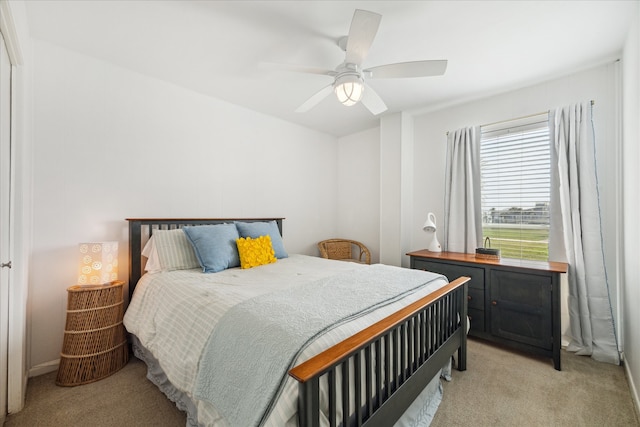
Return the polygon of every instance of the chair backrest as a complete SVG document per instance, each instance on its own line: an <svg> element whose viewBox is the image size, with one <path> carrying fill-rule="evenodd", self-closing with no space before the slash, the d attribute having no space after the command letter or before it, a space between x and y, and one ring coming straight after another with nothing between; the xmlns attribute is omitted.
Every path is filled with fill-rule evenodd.
<svg viewBox="0 0 640 427"><path fill-rule="evenodd" d="M369 264L370 264L371 260L370 252L366 246L357 241L346 239L328 239L318 243L318 247L321 255L324 258L339 260L346 260ZM355 246L358 250L354 258L353 249Z"/></svg>
<svg viewBox="0 0 640 427"><path fill-rule="evenodd" d="M352 244L347 241L335 241L331 242L325 242L325 249L330 260L331 259L335 259L339 260L352 258Z"/></svg>

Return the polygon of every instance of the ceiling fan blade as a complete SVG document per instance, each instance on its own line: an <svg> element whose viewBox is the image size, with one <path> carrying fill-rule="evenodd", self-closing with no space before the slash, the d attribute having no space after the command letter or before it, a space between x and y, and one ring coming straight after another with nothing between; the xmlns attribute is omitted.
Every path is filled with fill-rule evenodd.
<svg viewBox="0 0 640 427"><path fill-rule="evenodd" d="M321 102L325 98L333 92L333 84L332 84L325 87L312 96L299 107L295 111L300 113L307 112Z"/></svg>
<svg viewBox="0 0 640 427"><path fill-rule="evenodd" d="M282 70L299 73L312 74L334 76L338 73L336 71L313 67L290 64L276 63L262 62L259 64L259 68L265 70Z"/></svg>
<svg viewBox="0 0 640 427"><path fill-rule="evenodd" d="M398 63L384 65L373 67L363 71L367 78L399 78L416 77L437 76L445 73L447 66L447 60L425 60L423 61L418 61Z"/></svg>
<svg viewBox="0 0 640 427"><path fill-rule="evenodd" d="M382 99L370 86L365 83L365 89L361 101L360 101L372 114L377 115L387 110L387 106Z"/></svg>
<svg viewBox="0 0 640 427"><path fill-rule="evenodd" d="M358 65L361 65L368 52L377 32L382 16L376 13L364 10L356 9L353 16L347 40L346 49L346 55L345 62Z"/></svg>

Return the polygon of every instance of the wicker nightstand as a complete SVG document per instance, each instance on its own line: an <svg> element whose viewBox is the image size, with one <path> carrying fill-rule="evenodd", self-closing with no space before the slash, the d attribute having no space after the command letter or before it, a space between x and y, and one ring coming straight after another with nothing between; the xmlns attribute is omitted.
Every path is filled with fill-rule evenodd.
<svg viewBox="0 0 640 427"><path fill-rule="evenodd" d="M57 377L56 384L62 386L72 386L89 383L107 377L122 368L128 362L128 348L126 340L126 333L122 322L123 318L123 281L115 281L111 285L91 286L73 286L68 288L68 297L67 314L63 345Z"/></svg>

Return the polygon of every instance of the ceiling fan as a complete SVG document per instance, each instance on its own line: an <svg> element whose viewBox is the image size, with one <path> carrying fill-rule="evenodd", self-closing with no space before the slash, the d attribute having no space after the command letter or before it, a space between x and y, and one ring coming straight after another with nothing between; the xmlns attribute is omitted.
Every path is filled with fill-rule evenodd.
<svg viewBox="0 0 640 427"><path fill-rule="evenodd" d="M339 65L335 70L329 70L307 67L287 67L291 70L299 72L326 75L334 78L333 83L321 89L296 109L296 112L306 112L313 108L334 91L340 103L349 106L361 102L372 114L377 115L387 110L387 106L379 95L365 81L369 79L386 78L401 78L435 76L444 74L447 66L447 60L427 60L387 64L363 69L362 64L368 53L377 32L382 16L373 12L357 9L354 13L348 35L340 38L337 42L338 46L346 53L344 62Z"/></svg>

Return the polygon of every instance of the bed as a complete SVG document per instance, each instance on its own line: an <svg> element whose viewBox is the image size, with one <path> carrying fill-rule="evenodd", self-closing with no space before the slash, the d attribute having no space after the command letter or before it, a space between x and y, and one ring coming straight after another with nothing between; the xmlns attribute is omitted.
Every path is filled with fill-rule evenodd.
<svg viewBox="0 0 640 427"><path fill-rule="evenodd" d="M282 241L282 218L228 219L129 219L129 306L124 317L134 353L148 365L148 376L187 416L187 425L342 426L423 425L431 419L441 397L440 375L446 375L455 353L457 370L466 370L467 278L463 277L448 283L443 275L375 264L371 266L286 253ZM214 265L220 257L218 253L212 263L203 249L209 243L205 231L210 229L227 237L236 228L241 238L256 244L266 234L275 259L253 268L240 268L230 265ZM177 236L187 234L199 265L181 260L183 268L167 269L156 266L149 269L151 258L148 242L153 235L159 254L168 250L160 244L168 235ZM248 251L239 251L244 265ZM207 268L215 274L202 274Z"/></svg>

